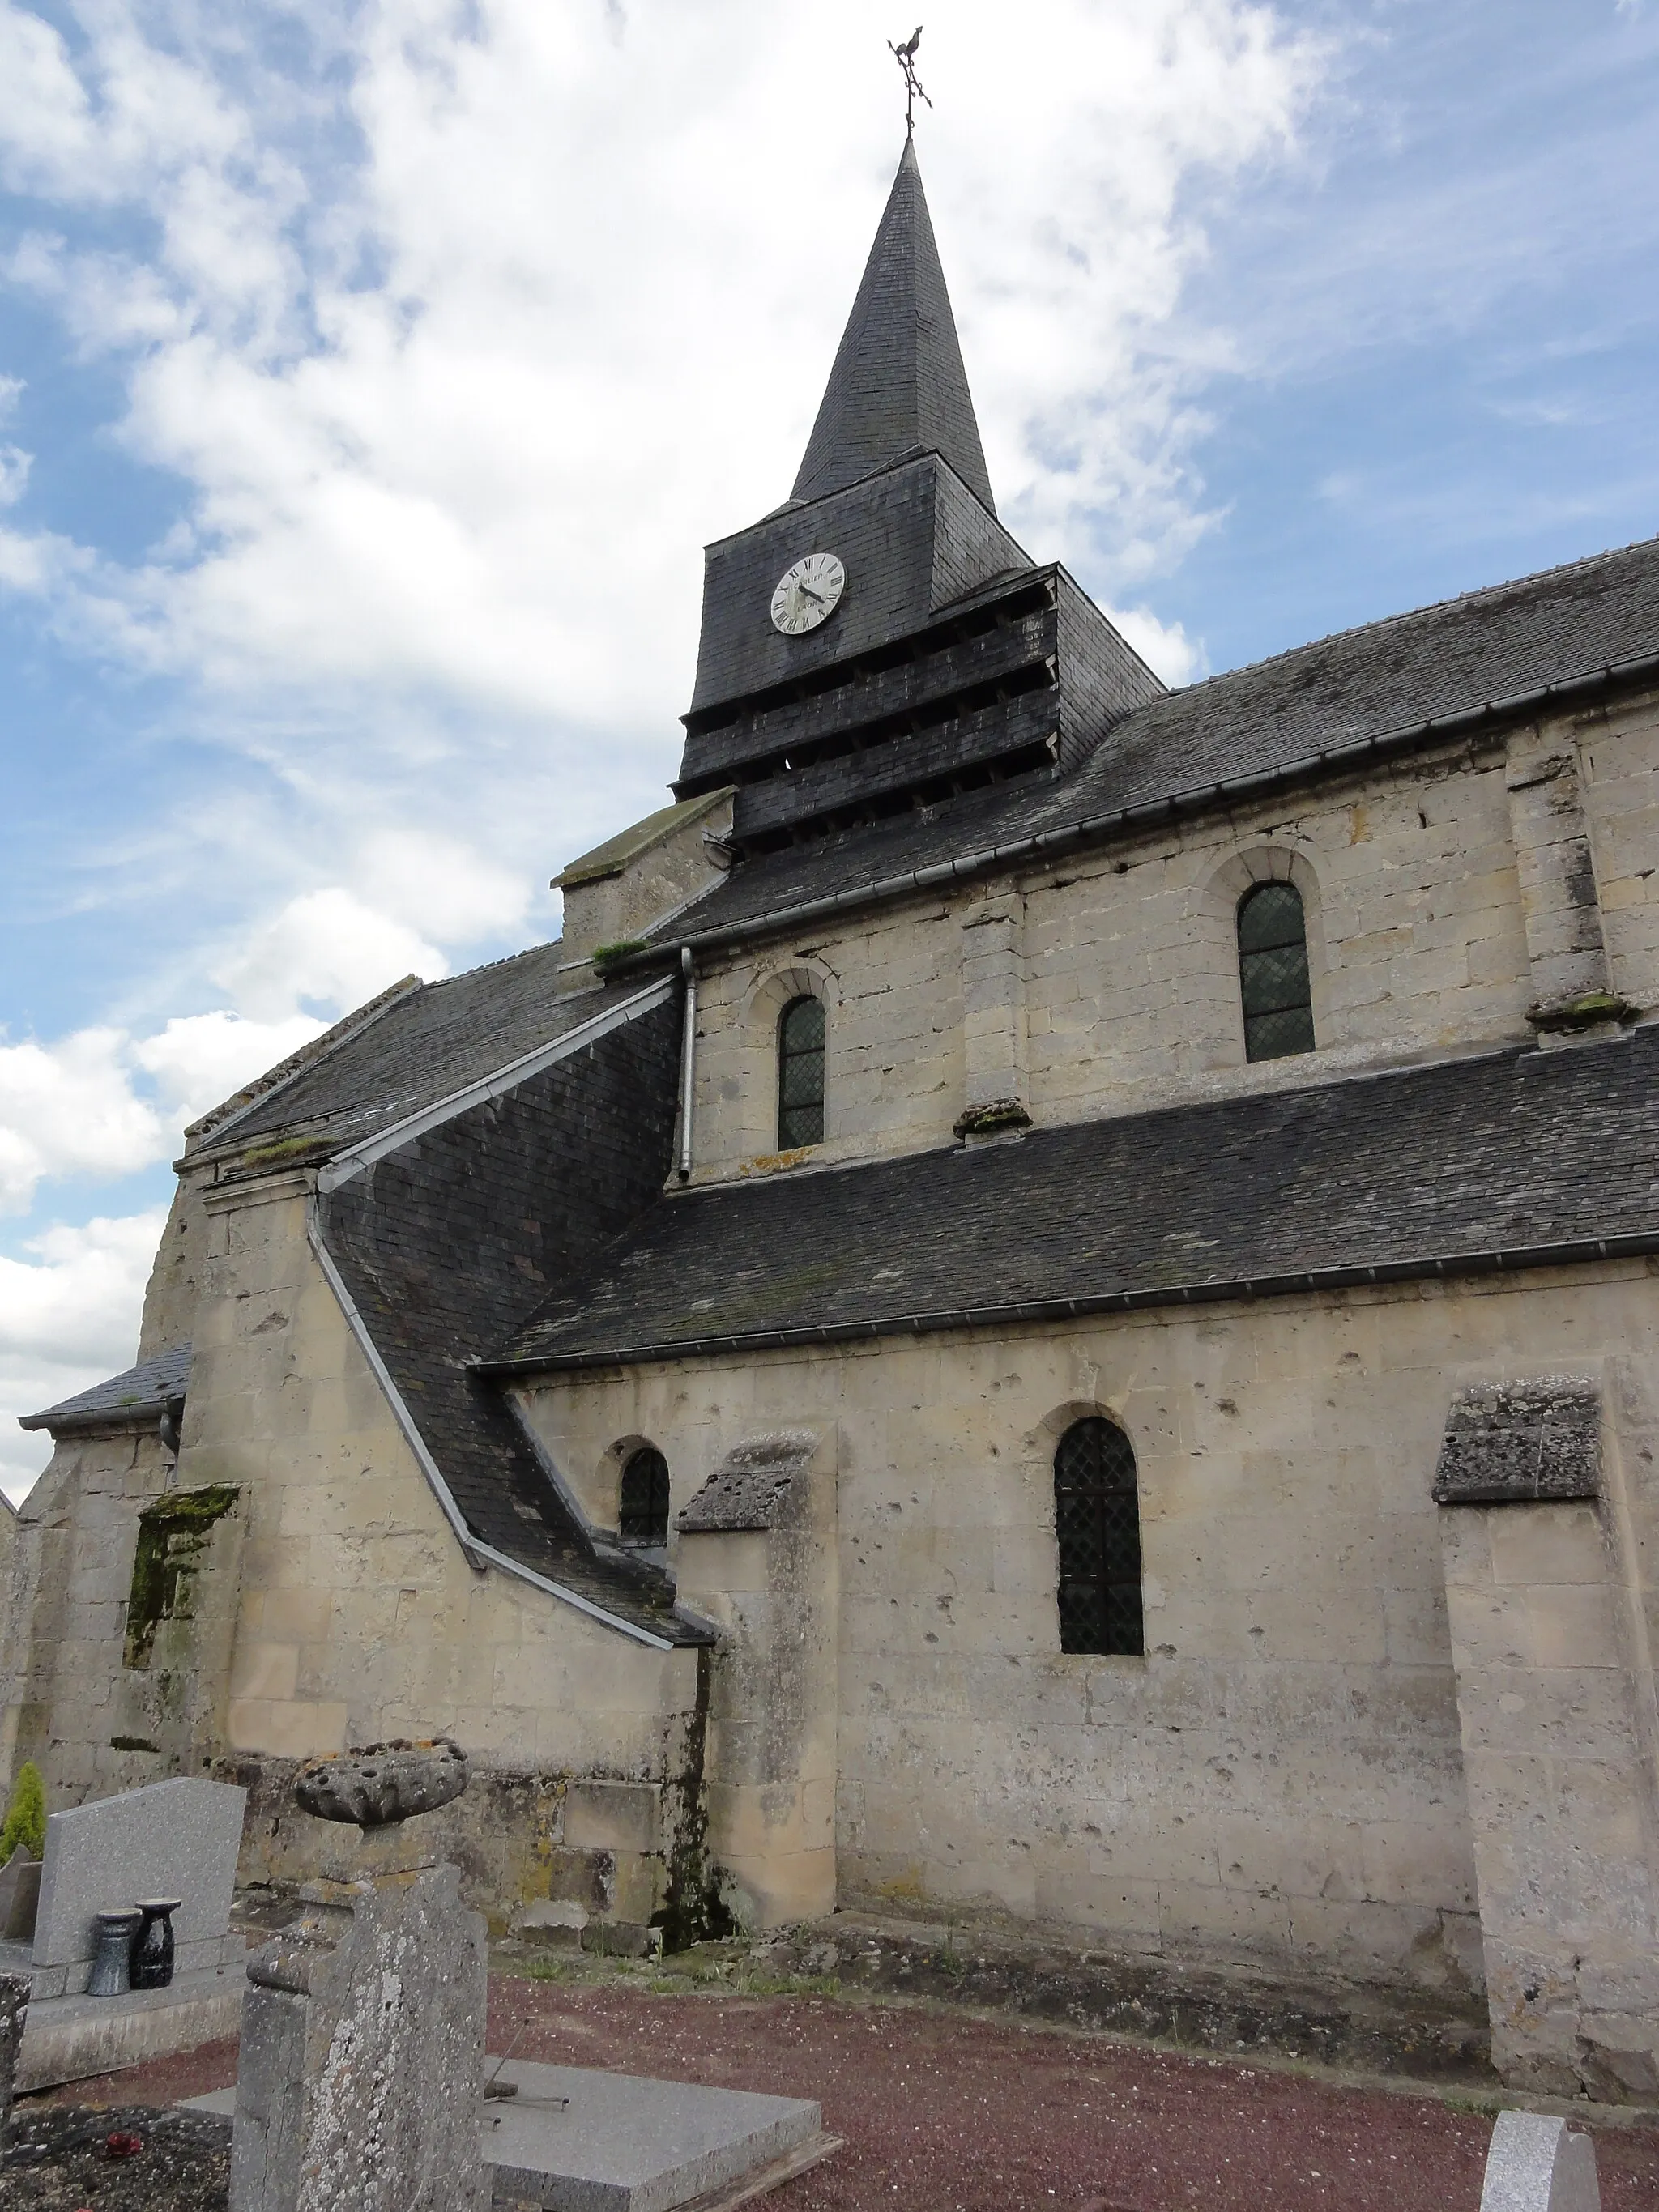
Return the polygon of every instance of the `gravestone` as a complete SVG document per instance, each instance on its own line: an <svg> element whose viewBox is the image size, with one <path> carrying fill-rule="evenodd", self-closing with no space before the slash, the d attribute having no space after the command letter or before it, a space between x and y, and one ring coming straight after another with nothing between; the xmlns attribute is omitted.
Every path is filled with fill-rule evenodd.
<svg viewBox="0 0 1659 2212"><path fill-rule="evenodd" d="M1565 2119L1509 2110L1498 2115L1489 2148L1480 2212L1601 2212L1593 2140L1586 2134L1570 2131Z"/></svg>
<svg viewBox="0 0 1659 2212"><path fill-rule="evenodd" d="M20 1844L0 1871L0 1941L33 1941L42 1866L27 1849Z"/></svg>
<svg viewBox="0 0 1659 2212"><path fill-rule="evenodd" d="M361 1826L364 1833L322 1877L301 1890L301 1917L248 1960L229 2177L231 2212L488 2212L491 2194L478 2136L487 1989L484 1920L460 1903L459 1869L423 1856L401 1822L406 1810L430 1810L465 1787L465 1761L453 1746L393 1746L348 1754L297 1774L295 1794L306 1811Z"/></svg>
<svg viewBox="0 0 1659 2212"><path fill-rule="evenodd" d="M80 1994L86 1990L94 1945L97 1912L148 1897L173 1895L184 1900L173 1918L177 1976L240 1961L245 1946L228 1929L246 1794L241 1788L193 1778L179 1778L52 1814L48 1818L31 1958L34 1996L37 2001Z"/></svg>

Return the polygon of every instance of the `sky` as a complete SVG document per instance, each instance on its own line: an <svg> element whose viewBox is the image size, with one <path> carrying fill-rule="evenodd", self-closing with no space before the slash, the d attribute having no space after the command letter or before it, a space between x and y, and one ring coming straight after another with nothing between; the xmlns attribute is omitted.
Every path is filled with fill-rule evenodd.
<svg viewBox="0 0 1659 2212"><path fill-rule="evenodd" d="M51 1448L14 1420L125 1365L185 1122L399 975L441 976L558 933L550 876L665 799L694 672L702 544L758 518L787 493L903 139L891 4L789 9L753 0L0 0L0 1486L21 1497ZM1062 558L1170 683L1659 532L1658 0L929 0L917 145L1002 516L1036 560Z"/></svg>

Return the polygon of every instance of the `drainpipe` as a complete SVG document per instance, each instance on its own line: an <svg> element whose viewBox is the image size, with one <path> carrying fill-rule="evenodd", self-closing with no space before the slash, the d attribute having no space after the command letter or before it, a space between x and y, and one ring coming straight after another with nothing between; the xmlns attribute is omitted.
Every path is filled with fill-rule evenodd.
<svg viewBox="0 0 1659 2212"><path fill-rule="evenodd" d="M678 1176L682 1182L689 1181L692 1165L692 1133L696 1006L696 980L692 953L689 945L681 946L681 966L684 981L684 1022L682 1061L681 1138Z"/></svg>

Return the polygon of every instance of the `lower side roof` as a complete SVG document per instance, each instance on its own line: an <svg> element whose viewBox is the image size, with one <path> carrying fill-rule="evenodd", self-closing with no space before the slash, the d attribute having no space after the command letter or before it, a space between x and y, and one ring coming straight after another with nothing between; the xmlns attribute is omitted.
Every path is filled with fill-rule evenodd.
<svg viewBox="0 0 1659 2212"><path fill-rule="evenodd" d="M562 1287L486 1365L495 1373L569 1369L967 1326L1659 1251L1659 1024L1612 1040L1553 1050L1522 1048L1403 1070L1026 1133L1023 1138L711 1188L661 1200L582 1278Z"/></svg>

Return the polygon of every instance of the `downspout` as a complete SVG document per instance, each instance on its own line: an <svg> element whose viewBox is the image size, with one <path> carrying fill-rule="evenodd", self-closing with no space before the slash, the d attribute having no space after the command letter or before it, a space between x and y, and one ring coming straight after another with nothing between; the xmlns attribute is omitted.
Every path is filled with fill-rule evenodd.
<svg viewBox="0 0 1659 2212"><path fill-rule="evenodd" d="M683 1183L690 1179L692 1165L694 1076L696 1008L696 975L690 946L681 946L681 966L684 981L684 1020L682 1060L681 1136L678 1177Z"/></svg>

